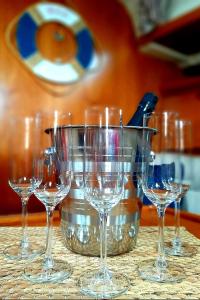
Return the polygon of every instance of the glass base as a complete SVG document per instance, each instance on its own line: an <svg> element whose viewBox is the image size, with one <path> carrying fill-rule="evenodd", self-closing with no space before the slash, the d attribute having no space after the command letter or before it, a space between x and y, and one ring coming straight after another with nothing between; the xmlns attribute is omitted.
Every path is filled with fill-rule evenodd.
<svg viewBox="0 0 200 300"><path fill-rule="evenodd" d="M35 244L30 245L26 248L22 249L23 248L19 245L21 244L14 244L9 246L5 248L3 252L5 256L7 259L20 261L21 260L31 260L40 255L44 253L45 249L42 249L40 244L39 244L33 243Z"/></svg>
<svg viewBox="0 0 200 300"><path fill-rule="evenodd" d="M27 266L24 270L24 272L23 277L28 280L34 283L57 283L62 282L66 279L69 278L72 273L72 269L70 265L66 262L61 260L56 259L54 260L54 264L52 268L47 270L44 269L44 258L40 258L40 259L33 261L32 264Z"/></svg>
<svg viewBox="0 0 200 300"><path fill-rule="evenodd" d="M175 247L172 242L166 242L165 245L165 251L166 255L171 256L189 257L191 257L197 254L197 248L193 246L187 245L189 244L183 243L182 242L181 247Z"/></svg>
<svg viewBox="0 0 200 300"><path fill-rule="evenodd" d="M129 280L125 275L121 274L116 274L110 271L109 272L105 274L101 272L97 272L93 271L82 275L79 280L79 284L81 292L85 295L103 299L106 299L115 297L124 293L127 291L130 285L130 281Z"/></svg>
<svg viewBox="0 0 200 300"><path fill-rule="evenodd" d="M156 267L155 260L148 260L143 262L139 264L138 270L140 277L145 280L156 282L167 283L180 282L186 277L183 275L184 271L183 268L179 268L181 267L174 265L176 264L170 264L168 261L168 266L161 272L159 268Z"/></svg>

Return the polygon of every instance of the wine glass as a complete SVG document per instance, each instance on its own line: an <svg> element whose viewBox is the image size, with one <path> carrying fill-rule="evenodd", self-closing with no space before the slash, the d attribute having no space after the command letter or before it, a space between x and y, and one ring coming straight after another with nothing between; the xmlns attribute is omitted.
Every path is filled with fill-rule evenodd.
<svg viewBox="0 0 200 300"><path fill-rule="evenodd" d="M85 273L79 278L79 285L82 293L91 296L103 299L112 298L125 292L129 286L129 280L125 275L111 271L108 267L106 262L107 256L107 225L109 213L114 206L123 198L124 187L123 154L123 140L122 113L120 109L106 107L102 109L99 107L92 107L86 111L84 145L84 198L98 211L100 222L100 269Z"/></svg>
<svg viewBox="0 0 200 300"><path fill-rule="evenodd" d="M190 187L192 178L191 179L192 169L191 158L190 158L192 146L192 122L189 120L184 120L180 119L176 122L177 126L177 130L179 130L180 140L180 151L177 155L181 162L183 169L181 180L181 192L180 196L176 198L175 205L175 236L172 242L166 243L165 251L167 255L191 257L197 253L197 249L195 247L188 244L182 241L180 235L180 209L181 199L185 196L188 191Z"/></svg>
<svg viewBox="0 0 200 300"><path fill-rule="evenodd" d="M36 152L37 146L36 142L39 135L37 118L32 116L21 116L17 117L13 117L9 122L10 128L9 152L8 181L9 185L18 195L21 199L22 207L22 236L20 244L14 244L9 246L4 249L4 254L8 259L17 260L24 260L32 258L38 255L42 252L41 246L36 243L32 244L29 241L27 229L27 205L30 197L33 193L35 189L39 186L41 180L34 176L33 169L33 159Z"/></svg>
<svg viewBox="0 0 200 300"><path fill-rule="evenodd" d="M159 221L159 229L158 252L156 260L149 260L141 262L138 268L139 273L142 278L146 280L160 282L180 282L184 277L184 271L173 263L170 264L166 259L164 248L164 217L167 206L180 196L181 190L181 164L180 160L174 158L174 150L178 149L179 145L179 132L176 127L176 119L173 113L167 112L161 113L154 113L150 116L149 114L144 115L144 126L149 125L149 127L155 128L157 132L152 139L152 148L149 156L145 157L147 152L145 152L145 140L143 150L144 155L142 165L142 175L141 184L144 193L147 197L156 207Z"/></svg>
<svg viewBox="0 0 200 300"><path fill-rule="evenodd" d="M24 277L34 283L55 282L61 282L69 277L72 272L70 265L62 259L53 259L52 252L52 243L53 227L52 229L53 213L55 208L67 195L69 191L71 183L71 163L70 146L71 132L70 125L71 123L70 118L71 118L70 114L63 114L56 111L50 114L40 116L41 126L41 140L37 142L40 144L40 155L35 159L34 170L35 176L41 180L41 182L34 192L35 196L43 203L46 209L47 217L47 227L46 250L44 255L34 261L29 265L27 265L24 271Z"/></svg>

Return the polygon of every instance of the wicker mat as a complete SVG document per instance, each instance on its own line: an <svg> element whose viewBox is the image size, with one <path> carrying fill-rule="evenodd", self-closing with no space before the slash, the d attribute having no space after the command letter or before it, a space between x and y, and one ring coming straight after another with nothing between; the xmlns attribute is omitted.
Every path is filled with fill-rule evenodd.
<svg viewBox="0 0 200 300"><path fill-rule="evenodd" d="M126 274L131 279L131 288L124 294L116 299L200 299L200 240L189 233L183 228L181 228L181 235L183 240L198 248L198 253L192 258L169 258L170 261L180 265L185 273L186 279L180 283L172 284L155 283L144 281L138 276L137 269L137 265L142 261L149 258L155 258L156 254L157 228L153 227L141 227L138 238L137 247L129 253L118 256L108 258L108 264L111 269L119 271ZM1 299L87 299L89 298L81 294L77 285L77 281L80 275L98 267L99 261L97 257L88 257L73 253L67 250L63 244L59 228L54 228L54 249L53 253L54 257L58 257L68 262L72 266L73 270L72 276L63 283L57 284L33 284L25 280L22 276L24 267L24 263L20 262L15 262L8 260L4 257L3 251L6 246L19 241L21 233L21 229L17 227L0 227L0 295ZM45 227L30 227L28 230L31 242L40 242L42 247L45 242ZM166 228L165 233L166 240L170 239L173 235L172 228Z"/></svg>

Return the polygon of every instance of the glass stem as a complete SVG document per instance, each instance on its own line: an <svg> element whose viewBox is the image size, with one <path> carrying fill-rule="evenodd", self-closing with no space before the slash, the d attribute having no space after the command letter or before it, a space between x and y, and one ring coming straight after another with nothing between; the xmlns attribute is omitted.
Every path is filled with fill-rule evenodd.
<svg viewBox="0 0 200 300"><path fill-rule="evenodd" d="M99 213L100 219L100 270L104 276L108 276L107 259L107 227L108 213L106 212L102 212L104 213Z"/></svg>
<svg viewBox="0 0 200 300"><path fill-rule="evenodd" d="M181 198L178 198L175 202L175 237L173 241L173 245L176 249L180 247L181 247L180 230L180 206Z"/></svg>
<svg viewBox="0 0 200 300"><path fill-rule="evenodd" d="M43 267L46 270L52 269L54 264L52 256L52 242L53 224L53 217L54 207L46 207L47 217L47 231L46 246L45 257Z"/></svg>
<svg viewBox="0 0 200 300"><path fill-rule="evenodd" d="M164 218L166 207L160 206L158 207L157 208L158 215L159 227L158 226L159 230L158 249L158 256L156 261L156 265L160 270L161 271L165 269L166 269L167 265L166 256L165 258L164 243Z"/></svg>
<svg viewBox="0 0 200 300"><path fill-rule="evenodd" d="M22 205L22 235L21 246L22 250L24 250L28 248L29 244L28 240L27 227L27 218L28 214L27 213L27 207L28 199L30 198L26 197L24 197L21 199Z"/></svg>

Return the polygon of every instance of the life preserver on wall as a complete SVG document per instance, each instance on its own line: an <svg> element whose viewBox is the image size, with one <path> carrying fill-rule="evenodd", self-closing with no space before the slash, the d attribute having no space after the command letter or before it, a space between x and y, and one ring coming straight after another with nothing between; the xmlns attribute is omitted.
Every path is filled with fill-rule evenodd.
<svg viewBox="0 0 200 300"><path fill-rule="evenodd" d="M89 30L80 15L71 9L60 4L47 2L45 3L41 3L28 7L21 15L18 19L16 25L16 49L20 57L29 69L37 76L53 83L65 84L66 83L72 83L79 80L90 69L96 68L98 61L92 36ZM36 35L39 28L42 25L47 22L57 22L69 28L74 35L77 46L77 51L75 56L70 60L65 63L59 63L53 62L43 57L37 46L36 39Z"/></svg>

